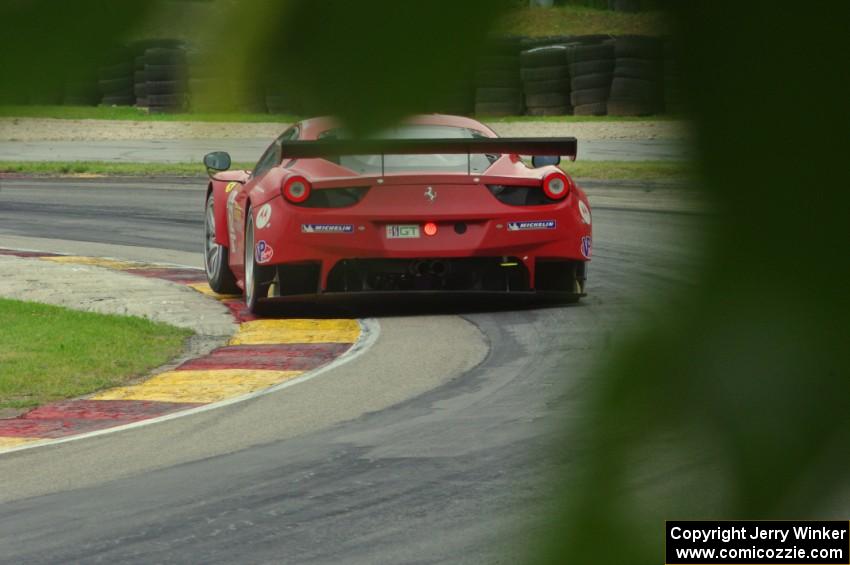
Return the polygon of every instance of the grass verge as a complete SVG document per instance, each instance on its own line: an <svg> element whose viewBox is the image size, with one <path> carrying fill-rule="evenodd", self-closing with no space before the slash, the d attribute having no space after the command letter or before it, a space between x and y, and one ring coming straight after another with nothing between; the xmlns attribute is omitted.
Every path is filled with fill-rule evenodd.
<svg viewBox="0 0 850 565"><path fill-rule="evenodd" d="M59 307L4 299L0 299L0 380L0 408L27 408L62 399L72 398L122 384L165 363L179 354L190 331L134 317L79 312Z"/></svg>
<svg viewBox="0 0 850 565"><path fill-rule="evenodd" d="M547 8L525 6L509 12L497 25L497 32L505 34L538 37L565 35L605 34L618 35L632 34L658 36L670 34L670 19L663 11L648 11L636 13L617 12L610 10L573 5L565 5Z"/></svg>
<svg viewBox="0 0 850 565"><path fill-rule="evenodd" d="M203 166L199 163L126 163L83 161L73 162L56 162L0 161L0 173L7 173L31 176L169 176L202 177L206 176ZM685 180L690 177L691 170L689 164L683 161L660 161L562 161L561 167L577 178L599 180ZM254 163L234 163L233 169L250 169Z"/></svg>
<svg viewBox="0 0 850 565"><path fill-rule="evenodd" d="M5 173L38 176L186 176L206 176L205 170L201 162L163 163L116 162L93 161L0 161L0 174ZM232 169L249 169L253 167L254 163L234 163Z"/></svg>
<svg viewBox="0 0 850 565"><path fill-rule="evenodd" d="M686 181L693 177L693 167L688 161L660 160L654 161L562 161L560 167L574 177L578 179L597 180L614 180L647 181L657 180Z"/></svg>

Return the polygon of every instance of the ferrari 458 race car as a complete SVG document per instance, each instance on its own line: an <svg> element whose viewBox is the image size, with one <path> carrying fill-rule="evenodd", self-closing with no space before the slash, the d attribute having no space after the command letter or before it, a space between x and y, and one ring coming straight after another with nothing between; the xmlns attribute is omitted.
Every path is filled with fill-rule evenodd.
<svg viewBox="0 0 850 565"><path fill-rule="evenodd" d="M305 301L335 293L473 293L543 295L570 302L584 295L586 265L591 255L591 214L585 193L557 165L562 155L575 159L577 142L574 138L499 138L489 127L469 118L440 115L416 116L374 138L353 139L331 118L308 119L292 126L270 145L251 171L228 171L231 157L222 151L208 154L204 160L211 177L207 192L205 220L206 271L210 287L221 294L243 291L248 309L256 312L261 300L269 298ZM528 166L519 155L532 155L532 166Z"/></svg>

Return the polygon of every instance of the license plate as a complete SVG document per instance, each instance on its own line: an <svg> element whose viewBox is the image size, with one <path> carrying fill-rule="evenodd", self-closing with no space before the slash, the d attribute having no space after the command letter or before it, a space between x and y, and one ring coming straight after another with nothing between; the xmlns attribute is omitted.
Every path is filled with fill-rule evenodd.
<svg viewBox="0 0 850 565"><path fill-rule="evenodd" d="M420 230L419 225L387 225L386 229L387 239L420 238Z"/></svg>

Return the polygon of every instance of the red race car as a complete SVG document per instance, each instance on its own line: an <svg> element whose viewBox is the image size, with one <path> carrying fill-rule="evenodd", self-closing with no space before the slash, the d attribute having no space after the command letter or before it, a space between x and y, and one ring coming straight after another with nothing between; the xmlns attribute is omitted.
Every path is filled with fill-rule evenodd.
<svg viewBox="0 0 850 565"><path fill-rule="evenodd" d="M225 152L210 153L203 159L211 178L207 192L205 221L206 271L210 287L221 294L243 291L248 309L256 312L261 298L312 300L335 293L474 293L543 295L574 302L584 295L587 263L591 255L591 213L585 193L557 165L562 155L575 159L577 142L574 138L499 138L489 127L469 118L441 115L416 116L372 139L353 139L331 118L308 119L292 126L270 145L252 171L228 171L231 157ZM518 155L533 155L531 168Z"/></svg>

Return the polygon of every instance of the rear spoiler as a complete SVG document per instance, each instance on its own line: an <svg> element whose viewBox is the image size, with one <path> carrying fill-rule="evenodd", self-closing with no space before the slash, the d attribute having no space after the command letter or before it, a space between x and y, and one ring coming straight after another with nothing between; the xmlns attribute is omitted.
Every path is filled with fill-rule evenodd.
<svg viewBox="0 0 850 565"><path fill-rule="evenodd" d="M333 139L310 141L280 141L282 159L319 158L346 155L381 155L381 167L383 176L385 155L424 154L466 154L468 158L468 173L471 172L471 154L511 154L526 155L565 156L574 161L577 153L577 140L571 136L562 138L500 138L444 139L363 139L357 140Z"/></svg>
<svg viewBox="0 0 850 565"><path fill-rule="evenodd" d="M281 141L282 158L316 158L345 155L362 155L443 154L507 154L565 156L574 161L577 153L577 140L571 136L561 138L492 138L452 139L376 139L344 140L334 139L311 141Z"/></svg>

